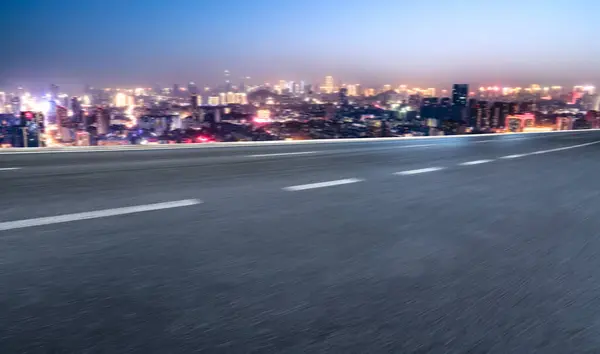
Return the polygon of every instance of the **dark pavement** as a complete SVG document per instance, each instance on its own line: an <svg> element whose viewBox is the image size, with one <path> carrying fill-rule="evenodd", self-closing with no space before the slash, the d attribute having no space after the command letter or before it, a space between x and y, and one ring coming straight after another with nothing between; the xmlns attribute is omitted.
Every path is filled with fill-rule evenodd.
<svg viewBox="0 0 600 354"><path fill-rule="evenodd" d="M0 353L338 353L600 353L600 244L599 131L561 133L355 142L114 152L35 154L0 154L0 227L11 221L191 199L203 201L197 205L0 231ZM283 187L356 178L356 183L290 192ZM437 171L407 175L394 173L439 167Z"/></svg>

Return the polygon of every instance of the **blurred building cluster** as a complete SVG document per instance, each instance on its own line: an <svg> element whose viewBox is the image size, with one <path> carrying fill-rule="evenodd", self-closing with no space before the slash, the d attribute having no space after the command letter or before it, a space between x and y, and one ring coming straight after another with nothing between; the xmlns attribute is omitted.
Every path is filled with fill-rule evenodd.
<svg viewBox="0 0 600 354"><path fill-rule="evenodd" d="M491 86L473 89L467 84L455 84L450 90L431 88L411 88L406 85L384 85L378 88L364 87L355 83L340 83L327 75L320 84L315 85L302 81L279 80L276 84L253 85L250 77L242 77L235 85L226 69L222 84L212 87L201 87L192 81L185 85L126 88L96 88L88 85L78 96L63 93L58 85L52 84L45 91L33 93L19 86L11 92L0 92L0 142L2 147L200 143L223 141L323 139L428 135L472 134L595 128L600 127L599 98L594 86L582 85L567 89L560 86L499 87Z"/></svg>

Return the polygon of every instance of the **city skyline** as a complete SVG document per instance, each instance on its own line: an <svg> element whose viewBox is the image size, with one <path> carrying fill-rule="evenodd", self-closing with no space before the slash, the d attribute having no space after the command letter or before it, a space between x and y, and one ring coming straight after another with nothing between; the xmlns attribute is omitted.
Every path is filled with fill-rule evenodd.
<svg viewBox="0 0 600 354"><path fill-rule="evenodd" d="M558 82L567 86L589 81L592 85L600 80L600 50L591 46L600 27L594 19L600 4L591 0L581 0L576 4L562 0L518 2L514 0L484 3L468 0L457 3L435 0L424 3L407 3L389 0L374 5L365 1L342 0L291 2L282 3L269 0L217 2L213 1L180 1L175 4L160 0L132 1L64 1L49 3L42 0L14 0L5 5L3 24L8 28L20 28L5 38L5 48L11 48L0 68L1 85L56 83L63 87L67 85L149 85L193 80L200 83L220 82L224 68L230 69L233 83L248 75L260 82L273 82L281 77L314 82L327 75L370 86L396 82L405 82L415 86L449 86L456 82L525 84L533 82ZM577 25L569 31L555 24L575 19Z"/></svg>

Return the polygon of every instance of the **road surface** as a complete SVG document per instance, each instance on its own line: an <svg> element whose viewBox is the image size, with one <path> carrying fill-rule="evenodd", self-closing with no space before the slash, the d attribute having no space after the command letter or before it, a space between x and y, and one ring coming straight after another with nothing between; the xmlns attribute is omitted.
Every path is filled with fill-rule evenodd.
<svg viewBox="0 0 600 354"><path fill-rule="evenodd" d="M322 353L600 353L600 131L544 134L483 136L397 141L352 142L156 150L37 154L0 153L0 353Z"/></svg>

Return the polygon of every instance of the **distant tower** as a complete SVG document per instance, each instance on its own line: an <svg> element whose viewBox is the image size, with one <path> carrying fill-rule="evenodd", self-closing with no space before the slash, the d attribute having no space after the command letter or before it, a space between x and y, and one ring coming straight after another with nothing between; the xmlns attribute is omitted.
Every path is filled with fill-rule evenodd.
<svg viewBox="0 0 600 354"><path fill-rule="evenodd" d="M469 95L469 88L468 84L454 84L452 92L452 118L457 121L466 122L468 119L468 114L467 103ZM496 124L499 126L500 123Z"/></svg>
<svg viewBox="0 0 600 354"><path fill-rule="evenodd" d="M11 104L12 112L15 116L19 115L21 110L21 98L18 96L14 96L11 100Z"/></svg>
<svg viewBox="0 0 600 354"><path fill-rule="evenodd" d="M82 119L83 113L80 101L79 101L78 97L72 97L71 100L71 108L73 112L73 117L75 122L80 123L82 123Z"/></svg>
<svg viewBox="0 0 600 354"><path fill-rule="evenodd" d="M231 91L232 87L231 81L230 74L229 70L225 70L224 72L225 84L225 90L227 91Z"/></svg>
<svg viewBox="0 0 600 354"><path fill-rule="evenodd" d="M96 113L96 121L97 133L100 135L104 135L108 133L109 132L110 120L110 112L106 109L98 109Z"/></svg>
<svg viewBox="0 0 600 354"><path fill-rule="evenodd" d="M51 84L50 87L50 94L52 99L57 99L59 94L59 86L54 84Z"/></svg>
<svg viewBox="0 0 600 354"><path fill-rule="evenodd" d="M334 80L332 76L327 76L326 75L324 84L322 87L322 91L325 93L330 94L334 92L334 86L335 88L334 81Z"/></svg>
<svg viewBox="0 0 600 354"><path fill-rule="evenodd" d="M193 112L197 112L199 105L198 95L194 94L193 93L190 97L191 103L191 107L193 111Z"/></svg>
<svg viewBox="0 0 600 354"><path fill-rule="evenodd" d="M197 95L198 93L198 88L194 81L190 81L188 84L188 90L191 95Z"/></svg>
<svg viewBox="0 0 600 354"><path fill-rule="evenodd" d="M469 87L468 84L455 84L453 85L452 96L452 104L456 106L466 107L467 105L468 93L470 92L468 91Z"/></svg>
<svg viewBox="0 0 600 354"><path fill-rule="evenodd" d="M4 92L0 92L0 114L3 113L5 113L6 97L6 94Z"/></svg>
<svg viewBox="0 0 600 354"><path fill-rule="evenodd" d="M340 104L345 106L349 104L348 95L348 89L346 88L341 88L339 91L339 98Z"/></svg>

